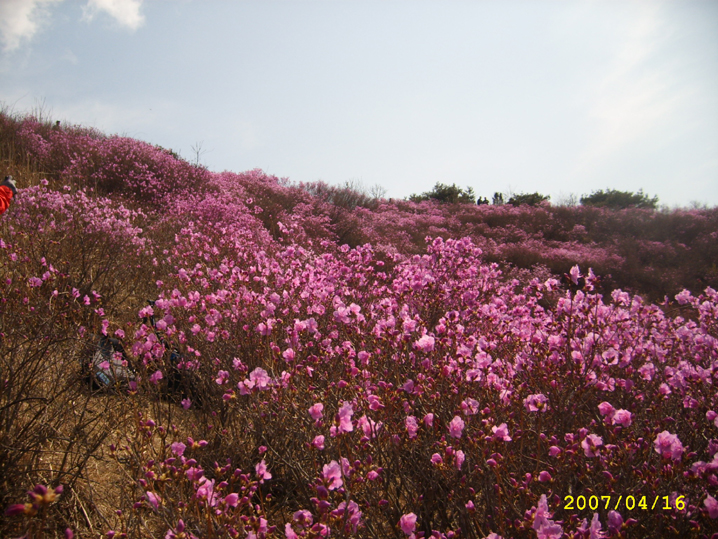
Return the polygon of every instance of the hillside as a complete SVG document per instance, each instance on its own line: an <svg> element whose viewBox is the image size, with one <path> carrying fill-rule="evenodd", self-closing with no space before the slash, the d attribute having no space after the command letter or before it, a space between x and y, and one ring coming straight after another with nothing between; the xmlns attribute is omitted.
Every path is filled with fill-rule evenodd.
<svg viewBox="0 0 718 539"><path fill-rule="evenodd" d="M559 278L575 264L601 275L601 292L608 293L617 287L659 302L686 288L697 294L707 286L718 287L718 208L659 210L633 208L622 210L580 206L531 206L455 204L379 199L348 186L336 187L321 183L293 184L256 170L244 173L213 173L184 161L170 151L128 138L104 135L94 130L75 126L63 126L2 114L2 161L7 172L15 175L23 186L38 185L40 179L47 179L50 190L81 190L122 202L127 208L148 211L163 210L164 217L182 214L215 222L244 220L247 229L260 234L269 234L274 242L285 243L290 235L292 242L322 250L321 240L355 247L369 242L378 253L406 255L425 253L427 237L468 238L483 251L483 260L500 263L503 269L529 270L546 277L546 270Z"/></svg>
<svg viewBox="0 0 718 539"><path fill-rule="evenodd" d="M718 515L718 502L711 494L718 467L718 399L712 385L718 368L718 209L668 210L457 204L385 200L348 187L298 184L257 171L213 173L146 142L4 113L0 115L0 157L5 173L15 176L20 192L0 221L0 481L0 536L62 537L67 528L77 537L382 537L584 537L707 536ZM108 390L99 378L90 384L80 366L92 359L103 334L124 345L89 370L110 373L118 382Z"/></svg>

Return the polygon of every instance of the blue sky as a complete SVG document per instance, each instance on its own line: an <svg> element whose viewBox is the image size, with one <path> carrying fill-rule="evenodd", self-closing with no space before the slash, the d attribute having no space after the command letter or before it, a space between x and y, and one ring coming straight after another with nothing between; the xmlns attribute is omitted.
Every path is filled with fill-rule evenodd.
<svg viewBox="0 0 718 539"><path fill-rule="evenodd" d="M0 103L19 113L42 107L53 119L95 127L107 133L126 135L175 150L189 160L197 159L213 171L257 169L295 181L357 182L385 187L388 197L400 198L430 189L438 181L473 187L476 193L490 198L494 191L549 193L553 202L605 188L647 192L669 206L686 206L694 201L718 206L718 3L712 0L628 1L498 0L494 1L352 0L223 1L207 0L0 0Z"/></svg>

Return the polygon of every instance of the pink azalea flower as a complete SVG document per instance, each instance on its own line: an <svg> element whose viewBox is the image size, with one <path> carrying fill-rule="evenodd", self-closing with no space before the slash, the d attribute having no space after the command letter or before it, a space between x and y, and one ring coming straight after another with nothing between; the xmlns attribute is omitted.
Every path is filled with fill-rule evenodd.
<svg viewBox="0 0 718 539"><path fill-rule="evenodd" d="M548 408L547 404L548 400L546 396L542 394L534 394L530 395L524 399L524 404L528 412L538 412L536 411L546 412Z"/></svg>
<svg viewBox="0 0 718 539"><path fill-rule="evenodd" d="M225 370L221 370L217 372L217 377L215 381L218 385L222 385L227 381L229 377L229 373Z"/></svg>
<svg viewBox="0 0 718 539"><path fill-rule="evenodd" d="M250 381L254 382L257 388L262 389L266 389L269 385L271 383L271 379L268 374L264 369L257 367L251 372L249 377Z"/></svg>
<svg viewBox="0 0 718 539"><path fill-rule="evenodd" d="M619 424L625 427L629 427L632 422L632 414L626 410L622 409L618 409L615 413L612 419L613 424Z"/></svg>
<svg viewBox="0 0 718 539"><path fill-rule="evenodd" d="M328 482L328 489L331 490L337 489L343 485L342 475L341 472L341 468L338 462L333 459L330 463L323 466L323 474L324 480Z"/></svg>
<svg viewBox="0 0 718 539"><path fill-rule="evenodd" d="M455 416L452 420L449 425L449 432L452 437L457 438L461 438L463 429L464 429L465 425L464 421L462 420L460 416Z"/></svg>
<svg viewBox="0 0 718 539"><path fill-rule="evenodd" d="M461 402L461 407L465 415L474 415L478 412L479 406L479 402L472 398L468 398Z"/></svg>
<svg viewBox="0 0 718 539"><path fill-rule="evenodd" d="M323 416L323 409L324 407L322 403L316 403L309 408L309 413L312 418L316 421L319 421Z"/></svg>
<svg viewBox="0 0 718 539"><path fill-rule="evenodd" d="M594 513L590 527L590 532L589 539L602 539L606 537L602 530L602 526L600 522L598 513Z"/></svg>
<svg viewBox="0 0 718 539"><path fill-rule="evenodd" d="M156 370L149 378L150 382L154 384L156 386L163 377L163 373L159 370Z"/></svg>
<svg viewBox="0 0 718 539"><path fill-rule="evenodd" d="M427 352L433 351L435 343L435 339L428 335L423 335L420 339L415 342L415 347L422 351Z"/></svg>
<svg viewBox="0 0 718 539"><path fill-rule="evenodd" d="M353 431L353 426L351 421L351 417L353 414L353 409L350 403L345 402L340 409L338 413L339 420L339 424L338 433L349 432Z"/></svg>
<svg viewBox="0 0 718 539"><path fill-rule="evenodd" d="M610 532L615 534L619 532L623 525L623 519L620 513L614 510L610 510L608 514L608 528Z"/></svg>
<svg viewBox="0 0 718 539"><path fill-rule="evenodd" d="M411 513L405 514L400 518L399 525L402 530L406 535L410 535L414 533L416 525L417 516L413 512Z"/></svg>
<svg viewBox="0 0 718 539"><path fill-rule="evenodd" d="M571 279L574 284L578 284L578 279L579 279L581 275L580 270L578 265L575 265L570 269L569 274Z"/></svg>
<svg viewBox="0 0 718 539"><path fill-rule="evenodd" d="M156 510L157 510L159 505L161 502L161 497L155 493L153 492L148 491L145 495L147 500L152 507Z"/></svg>
<svg viewBox="0 0 718 539"><path fill-rule="evenodd" d="M369 406L370 410L375 411L377 411L384 407L383 403L382 405L380 398L375 395L371 394L366 398L369 402Z"/></svg>
<svg viewBox="0 0 718 539"><path fill-rule="evenodd" d="M272 477L271 473L268 470L265 460L262 460L260 463L256 464L255 469L257 475L261 483L262 481L271 479Z"/></svg>
<svg viewBox="0 0 718 539"><path fill-rule="evenodd" d="M506 423L501 423L498 427L496 426L492 427L493 437L494 440L510 442L512 439L509 435L507 425Z"/></svg>
<svg viewBox="0 0 718 539"><path fill-rule="evenodd" d="M648 362L636 370L641 376L645 380L651 381L655 373L655 367L652 363Z"/></svg>
<svg viewBox="0 0 718 539"><path fill-rule="evenodd" d="M410 439L417 437L418 428L418 424L415 416L407 416L405 420L405 424L408 435Z"/></svg>
<svg viewBox="0 0 718 539"><path fill-rule="evenodd" d="M351 465L348 459L344 457L343 457L339 460L341 460L341 465L343 474L347 477L351 475L352 471Z"/></svg>
<svg viewBox="0 0 718 539"><path fill-rule="evenodd" d="M293 529L290 523L286 523L285 526L285 535L286 539L298 539L297 535Z"/></svg>
<svg viewBox="0 0 718 539"><path fill-rule="evenodd" d="M707 495L706 499L704 500L704 504L708 512L711 519L718 519L718 502L712 495Z"/></svg>
<svg viewBox="0 0 718 539"><path fill-rule="evenodd" d="M182 456L186 448L185 444L181 442L175 442L171 444L171 449L173 453L177 456Z"/></svg>
<svg viewBox="0 0 718 539"><path fill-rule="evenodd" d="M357 421L358 426L362 429L362 431L366 437L371 438L375 438L377 433L382 426L382 422L376 422L370 418L364 415Z"/></svg>
<svg viewBox="0 0 718 539"><path fill-rule="evenodd" d="M581 445L584 450L585 456L590 458L594 457L598 455L598 447L602 446L603 442L602 437L593 434L589 434L581 443Z"/></svg>
<svg viewBox="0 0 718 539"><path fill-rule="evenodd" d="M539 481L542 482L549 482L553 479L549 472L544 470L539 473Z"/></svg>
<svg viewBox="0 0 718 539"><path fill-rule="evenodd" d="M350 321L350 310L344 306L339 306L334 312L334 317L338 320L347 325Z"/></svg>
<svg viewBox="0 0 718 539"><path fill-rule="evenodd" d="M455 464L457 469L460 471L465 460L465 455L463 451L462 450L458 450L455 454Z"/></svg>
<svg viewBox="0 0 718 539"><path fill-rule="evenodd" d="M359 509L358 504L351 499L348 504L344 501L337 506L337 509L331 512L332 516L340 517L344 516L345 511L347 513L346 520L351 526L354 534L361 520L362 513Z"/></svg>
<svg viewBox="0 0 718 539"><path fill-rule="evenodd" d="M196 493L196 498L201 500L204 499L211 506L215 506L217 502L217 496L214 491L215 479L210 480L203 476L199 481L199 486Z"/></svg>
<svg viewBox="0 0 718 539"><path fill-rule="evenodd" d="M673 460L680 460L684 449L681 442L676 435L664 430L664 431L657 435L656 439L654 441L654 450L664 458L670 458Z"/></svg>
<svg viewBox="0 0 718 539"><path fill-rule="evenodd" d="M259 323L256 329L259 333L264 336L268 336L271 335L272 330L272 326L273 325L269 324Z"/></svg>
<svg viewBox="0 0 718 539"><path fill-rule="evenodd" d="M675 298L678 302L680 305L684 305L687 303L689 303L692 296L690 291L686 289L684 289L684 290L675 296Z"/></svg>
<svg viewBox="0 0 718 539"><path fill-rule="evenodd" d="M563 528L550 519L551 515L548 510L546 495L544 493L540 499L539 504L534 517L533 528L537 533L538 539L560 539L563 535Z"/></svg>
<svg viewBox="0 0 718 539"><path fill-rule="evenodd" d="M296 511L293 515L293 520L297 522L301 525L307 527L312 525L313 521L313 517L310 511L304 509Z"/></svg>
<svg viewBox="0 0 718 539"><path fill-rule="evenodd" d="M599 411L600 412L602 416L607 416L612 417L613 414L615 410L613 406L609 403L604 401L598 405Z"/></svg>
<svg viewBox="0 0 718 539"><path fill-rule="evenodd" d="M322 435L318 435L313 439L312 444L315 448L319 450L323 450L325 446L324 447L325 437Z"/></svg>

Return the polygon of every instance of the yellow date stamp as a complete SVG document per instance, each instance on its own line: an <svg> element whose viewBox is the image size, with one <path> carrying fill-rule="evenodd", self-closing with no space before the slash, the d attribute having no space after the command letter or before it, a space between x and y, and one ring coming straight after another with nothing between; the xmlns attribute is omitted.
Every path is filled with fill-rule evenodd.
<svg viewBox="0 0 718 539"><path fill-rule="evenodd" d="M581 511L588 510L595 511L601 508L608 510L620 511L622 508L629 511L640 510L660 510L664 511L673 510L682 511L686 508L685 495L678 496L671 502L672 496L662 496L648 497L644 495L639 496L627 495L605 495L601 496L593 495L587 496L581 495L577 496L565 495L563 509L568 510Z"/></svg>

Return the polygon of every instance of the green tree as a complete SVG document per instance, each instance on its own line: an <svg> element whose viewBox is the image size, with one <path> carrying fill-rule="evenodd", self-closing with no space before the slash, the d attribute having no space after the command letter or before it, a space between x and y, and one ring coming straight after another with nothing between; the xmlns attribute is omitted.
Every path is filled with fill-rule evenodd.
<svg viewBox="0 0 718 539"><path fill-rule="evenodd" d="M656 209L658 202L658 197L649 198L641 189L636 193L611 189L604 190L599 190L594 192L590 195L582 196L580 200L581 204L585 206L592 206L622 209L633 207L649 209Z"/></svg>
<svg viewBox="0 0 718 539"><path fill-rule="evenodd" d="M514 206L527 205L531 206L535 206L547 200L551 197L536 192L534 193L524 193L512 195L508 202L508 203Z"/></svg>
<svg viewBox="0 0 718 539"><path fill-rule="evenodd" d="M449 185L437 182L431 191L425 192L420 195L412 194L408 199L414 202L419 202L429 200L436 200L440 202L451 203L469 203L474 204L476 201L476 196L471 186L463 189L454 184Z"/></svg>

